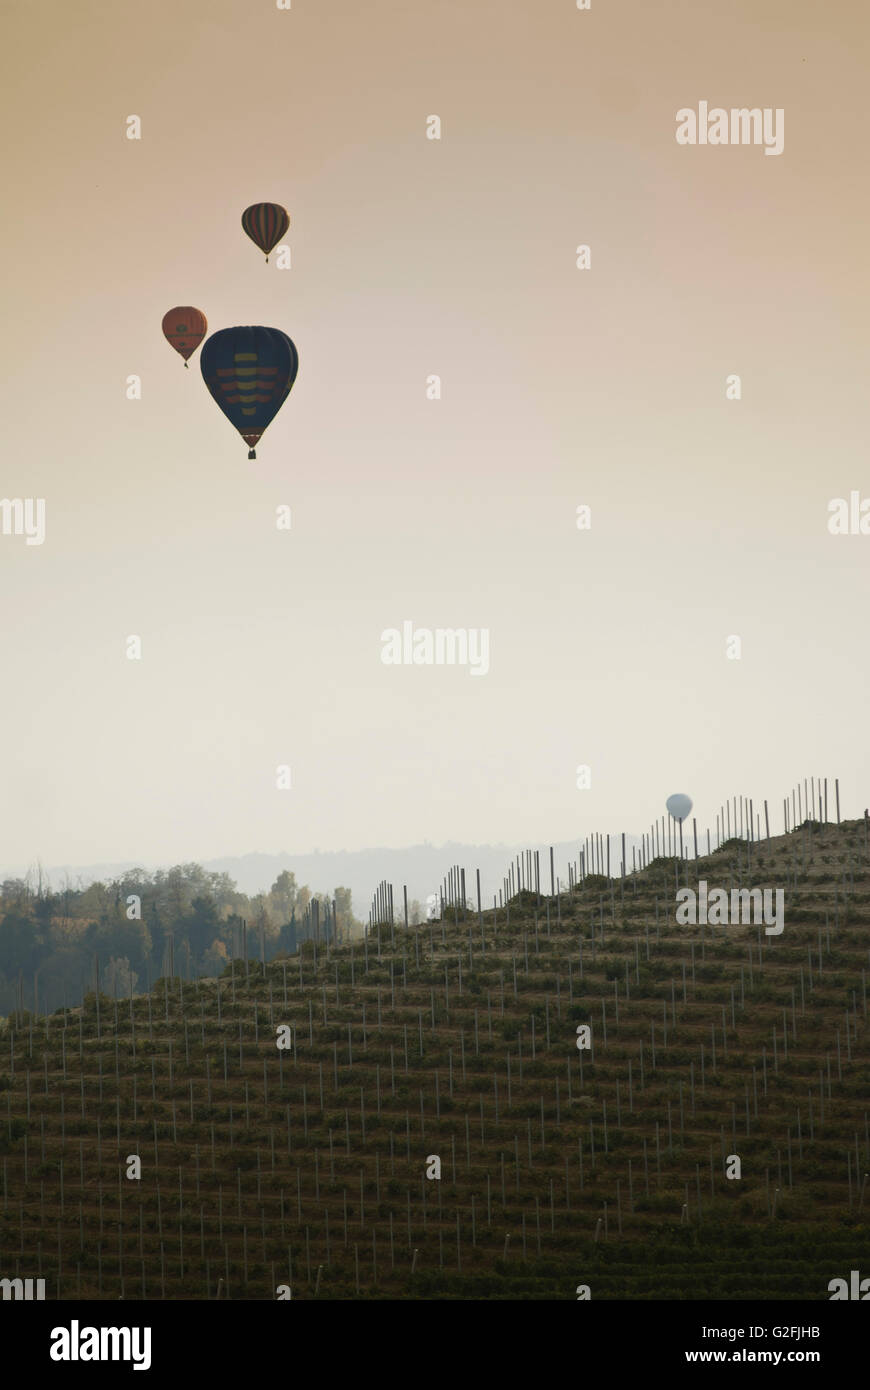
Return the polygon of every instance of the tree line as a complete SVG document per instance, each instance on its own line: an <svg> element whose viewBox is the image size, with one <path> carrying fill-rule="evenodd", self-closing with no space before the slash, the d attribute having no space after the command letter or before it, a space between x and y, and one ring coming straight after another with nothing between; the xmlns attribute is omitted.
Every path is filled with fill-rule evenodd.
<svg viewBox="0 0 870 1390"><path fill-rule="evenodd" d="M74 885L68 881L58 891L43 885L42 873L0 883L0 1016L21 1008L46 1012L77 1003L95 987L97 973L102 991L118 998L149 989L154 980L171 971L186 978L219 975L230 960L246 954L257 959L295 952L315 930L345 941L362 932L362 925L353 916L350 888L336 887L331 894L313 892L307 885L299 886L292 871L281 871L268 892L249 896L241 892L227 873L209 872L194 862L151 872L133 868L113 880Z"/></svg>

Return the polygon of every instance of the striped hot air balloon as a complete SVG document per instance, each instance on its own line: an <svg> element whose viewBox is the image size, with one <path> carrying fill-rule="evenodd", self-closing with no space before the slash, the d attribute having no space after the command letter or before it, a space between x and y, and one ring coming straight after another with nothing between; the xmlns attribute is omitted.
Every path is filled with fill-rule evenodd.
<svg viewBox="0 0 870 1390"><path fill-rule="evenodd" d="M257 458L254 447L282 405L294 383L298 369L298 353L292 341L282 330L259 326L243 326L221 330L209 337L203 347L200 362L203 378L210 393L224 413L250 447L249 459Z"/></svg>
<svg viewBox="0 0 870 1390"><path fill-rule="evenodd" d="M241 220L244 231L266 255L267 262L269 253L289 228L290 220L288 213L281 205L264 202L252 205L243 212Z"/></svg>
<svg viewBox="0 0 870 1390"><path fill-rule="evenodd" d="M207 331L207 317L197 308L190 306L177 306L166 313L161 321L164 335L170 344L184 359L187 368L187 360L201 343Z"/></svg>

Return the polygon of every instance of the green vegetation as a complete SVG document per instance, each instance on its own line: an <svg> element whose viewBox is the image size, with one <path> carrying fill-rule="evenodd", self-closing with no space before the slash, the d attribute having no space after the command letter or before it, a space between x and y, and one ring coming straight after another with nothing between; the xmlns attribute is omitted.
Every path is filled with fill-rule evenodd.
<svg viewBox="0 0 870 1390"><path fill-rule="evenodd" d="M695 866L711 883L785 887L785 931L769 938L759 927L676 927L672 861L598 889L585 885L550 901L527 892L504 909L404 929L387 924L348 944L309 942L298 955L228 962L217 981L164 973L148 994L118 999L89 993L81 1009L11 1015L0 1037L0 1240L10 1278L38 1251L51 1296L114 1299L215 1297L269 1300L284 1281L298 1298L574 1299L577 1283L589 1283L594 1299L827 1299L827 1281L858 1266L867 1251L870 1082L866 991L870 952L870 864L861 824L805 829L754 847L749 869L745 843L721 850ZM743 1163L739 1182L725 1176L725 1157L736 1152ZM579 1023L592 1028L593 1051L577 1051ZM293 1048L275 1047L281 1024L293 1028ZM141 1181L126 1178L129 1154L142 1159ZM441 1159L441 1181L425 1178L430 1154ZM789 912L799 890L801 918Z"/></svg>
<svg viewBox="0 0 870 1390"><path fill-rule="evenodd" d="M231 956L243 954L243 941L254 958L270 960L280 952L292 952L315 935L347 940L362 929L352 913L350 889L338 886L330 896L297 885L294 874L283 870L267 893L250 898L239 892L228 874L206 872L196 863L150 873L135 869L112 882L53 892L24 880L7 880L0 884L0 1014L34 1006L44 1013L82 1000L82 982L94 983L95 961L102 985L110 995L123 997L150 985L155 976L173 968L187 979L220 974ZM337 924L335 933L324 923L334 901Z"/></svg>

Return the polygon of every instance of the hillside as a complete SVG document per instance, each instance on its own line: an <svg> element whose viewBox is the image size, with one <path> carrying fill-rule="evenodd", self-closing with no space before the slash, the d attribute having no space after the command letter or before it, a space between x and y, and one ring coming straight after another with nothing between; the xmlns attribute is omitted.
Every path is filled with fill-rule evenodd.
<svg viewBox="0 0 870 1390"><path fill-rule="evenodd" d="M697 862L661 859L623 880L595 876L554 898L525 891L494 913L447 906L443 920L414 929L382 921L367 940L338 948L306 943L299 955L266 963L235 960L219 981L166 979L127 1002L89 995L83 1008L14 1019L0 1041L0 1274L47 1278L49 1298L271 1299L287 1283L294 1298L573 1298L584 1283L594 1299L829 1298L827 1282L866 1261L870 1127L867 973L870 962L870 875L866 823L811 824L754 846L734 840ZM757 926L676 926L675 887L784 887L786 927L778 937ZM726 1178L724 1156L737 1153L743 1166L740 1180ZM592 1051L577 1050L577 1027L591 1024ZM128 1155L141 1156L141 1181L126 1177ZM293 1048L276 1047L278 1026L291 1025ZM441 1157L441 1180L425 1177L432 1154Z"/></svg>

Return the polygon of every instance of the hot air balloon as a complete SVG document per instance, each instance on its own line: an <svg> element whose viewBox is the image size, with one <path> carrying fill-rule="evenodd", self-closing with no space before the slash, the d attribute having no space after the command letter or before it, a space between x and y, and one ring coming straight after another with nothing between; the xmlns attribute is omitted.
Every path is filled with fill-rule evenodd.
<svg viewBox="0 0 870 1390"><path fill-rule="evenodd" d="M289 215L283 207L272 203L265 202L252 205L243 212L241 220L244 231L266 254L267 263L268 255L288 229L290 224Z"/></svg>
<svg viewBox="0 0 870 1390"><path fill-rule="evenodd" d="M298 369L298 353L292 341L282 330L259 326L243 326L221 330L209 337L203 347L200 360L202 374L207 387L220 408L250 446L249 459L256 459L255 445L284 402L295 380Z"/></svg>
<svg viewBox="0 0 870 1390"><path fill-rule="evenodd" d="M681 821L688 816L692 808L693 803L690 797L685 794L674 794L666 800L666 808L671 816L676 820Z"/></svg>
<svg viewBox="0 0 870 1390"><path fill-rule="evenodd" d="M680 823L680 855L682 860L683 852L683 835L682 831L683 821L689 814L693 804L691 798L685 794L673 794L666 800L666 808L671 816Z"/></svg>
<svg viewBox="0 0 870 1390"><path fill-rule="evenodd" d="M201 310L191 306L180 306L169 310L163 317L162 326L164 335L171 345L185 360L185 367L187 367L187 360L201 343L207 331L207 320Z"/></svg>

